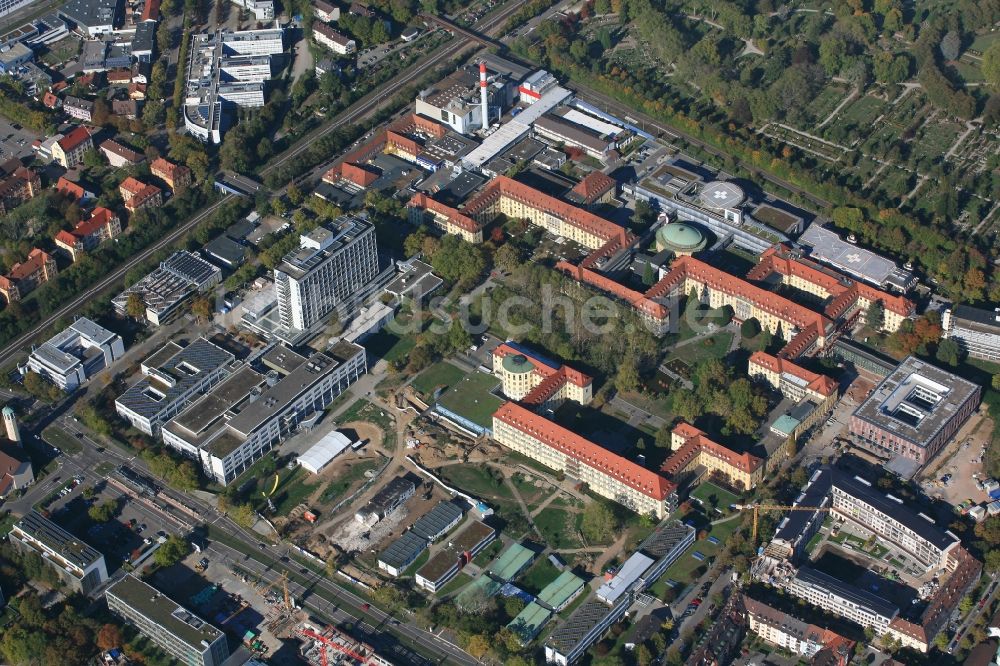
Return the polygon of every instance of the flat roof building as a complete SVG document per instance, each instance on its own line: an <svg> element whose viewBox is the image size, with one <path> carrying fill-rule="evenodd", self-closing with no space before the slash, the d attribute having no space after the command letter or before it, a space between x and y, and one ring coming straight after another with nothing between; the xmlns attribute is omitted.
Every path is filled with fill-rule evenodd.
<svg viewBox="0 0 1000 666"><path fill-rule="evenodd" d="M207 290L221 282L222 273L220 268L187 251L178 251L160 263L159 267L114 298L111 302L119 316L129 316L129 299L132 294L137 294L145 306L145 318L154 325L159 325L169 320L186 300L196 293Z"/></svg>
<svg viewBox="0 0 1000 666"><path fill-rule="evenodd" d="M246 375L245 379L225 382L180 414L162 429L165 444L199 461L205 474L222 485L229 484L265 454L295 431L299 424L312 418L328 406L368 369L364 348L342 340L325 352L315 352L298 363L285 376L261 378L260 374L243 367L235 372ZM284 350L285 355L294 355L290 350Z"/></svg>
<svg viewBox="0 0 1000 666"><path fill-rule="evenodd" d="M110 610L135 625L141 634L156 644L180 663L190 666L220 666L229 656L230 652L224 633L195 615L150 585L129 574L107 589L106 598Z"/></svg>
<svg viewBox="0 0 1000 666"><path fill-rule="evenodd" d="M428 547L428 541L412 531L408 531L402 535L379 554L377 562L379 568L392 576L397 577Z"/></svg>
<svg viewBox="0 0 1000 666"><path fill-rule="evenodd" d="M654 563L654 559L645 555L640 552L636 552L631 555L612 578L603 584L597 591L597 599L611 606L615 605L619 599L633 590L637 585L641 585L641 581L644 574Z"/></svg>
<svg viewBox="0 0 1000 666"><path fill-rule="evenodd" d="M848 619L863 627L872 627L880 637L888 628L890 623L899 613L899 609L893 604L881 597L844 582L826 573L804 566L798 569L788 588L790 593L801 598L822 609Z"/></svg>
<svg viewBox="0 0 1000 666"><path fill-rule="evenodd" d="M842 240L835 232L813 222L798 239L799 244L808 248L810 257L875 286L885 289L890 288L902 292L909 291L916 283L916 277L912 271L900 268L893 262L873 252L860 247L854 242Z"/></svg>
<svg viewBox="0 0 1000 666"><path fill-rule="evenodd" d="M87 596L109 579L103 554L80 540L36 511L32 511L14 524L8 536L12 545L22 553L32 553L39 556L44 563L55 571L70 590Z"/></svg>
<svg viewBox="0 0 1000 666"><path fill-rule="evenodd" d="M527 568L538 554L518 543L513 543L490 565L487 571L495 580L506 583L511 581Z"/></svg>
<svg viewBox="0 0 1000 666"><path fill-rule="evenodd" d="M981 397L981 387L960 377L910 355L887 377L876 388L851 416L850 431L859 445L881 455L910 460L920 467L930 461L950 440L977 408Z"/></svg>
<svg viewBox="0 0 1000 666"><path fill-rule="evenodd" d="M438 540L459 523L462 519L464 512L455 501L446 500L440 502L413 524L411 531L430 542Z"/></svg>
<svg viewBox="0 0 1000 666"><path fill-rule="evenodd" d="M141 366L143 377L115 400L116 412L142 432L151 436L158 435L162 425L175 416L194 398L218 383L230 374L235 358L233 354L220 348L203 338L198 338L185 347L170 342L149 357Z"/></svg>
<svg viewBox="0 0 1000 666"><path fill-rule="evenodd" d="M557 612L563 609L585 589L584 581L567 569L561 573L556 579L544 587L538 594L537 601L545 607Z"/></svg>
<svg viewBox="0 0 1000 666"><path fill-rule="evenodd" d="M455 535L441 548L416 572L415 579L417 586L435 593L456 576L461 569L496 537L496 531L480 521L472 521L469 525Z"/></svg>
<svg viewBox="0 0 1000 666"><path fill-rule="evenodd" d="M369 500L367 504L356 512L355 520L364 524L373 525L394 511L416 493L416 486L412 480L406 477L396 477L386 484Z"/></svg>
<svg viewBox="0 0 1000 666"><path fill-rule="evenodd" d="M960 304L946 310L942 317L943 337L956 341L969 356L990 361L1000 361L1000 309L989 310Z"/></svg>
<svg viewBox="0 0 1000 666"><path fill-rule="evenodd" d="M119 0L70 0L66 4L62 5L58 11L58 15L74 24L79 32L85 36L93 38L99 35L112 32L121 25L123 16L123 3Z"/></svg>
<svg viewBox="0 0 1000 666"><path fill-rule="evenodd" d="M86 317L81 317L63 331L32 350L28 360L28 368L49 380L63 390L72 392L88 379L110 365L124 355L124 345L120 336L98 325Z"/></svg>

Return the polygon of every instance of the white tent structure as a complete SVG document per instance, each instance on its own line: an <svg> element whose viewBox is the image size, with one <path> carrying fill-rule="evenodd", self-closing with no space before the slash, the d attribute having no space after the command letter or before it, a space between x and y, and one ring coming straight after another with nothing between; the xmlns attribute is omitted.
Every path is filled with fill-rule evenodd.
<svg viewBox="0 0 1000 666"><path fill-rule="evenodd" d="M353 442L341 432L334 430L327 434L323 438L297 459L298 463L304 468L312 473L317 474L337 456L349 447Z"/></svg>

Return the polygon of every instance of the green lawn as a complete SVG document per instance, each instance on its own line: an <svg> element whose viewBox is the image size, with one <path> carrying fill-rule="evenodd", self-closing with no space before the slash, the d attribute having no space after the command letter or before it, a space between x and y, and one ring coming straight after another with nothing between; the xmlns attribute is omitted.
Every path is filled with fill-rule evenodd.
<svg viewBox="0 0 1000 666"><path fill-rule="evenodd" d="M981 54L983 52L996 41L1000 38L1000 32L992 32L977 36L971 45L971 48L980 52Z"/></svg>
<svg viewBox="0 0 1000 666"><path fill-rule="evenodd" d="M729 506L740 501L740 497L733 493L710 482L703 482L690 495L702 501L706 512L710 515L714 513L712 509L717 508L727 515L731 513Z"/></svg>
<svg viewBox="0 0 1000 666"><path fill-rule="evenodd" d="M365 472L376 468L381 465L381 461L377 459L366 459L353 464L345 473L329 483L323 491L318 501L319 504L326 504L331 502L348 491L353 484L364 477Z"/></svg>
<svg viewBox="0 0 1000 666"><path fill-rule="evenodd" d="M311 473L301 467L297 467L289 473L287 473L280 479L278 487L271 499L275 505L277 515L286 515L318 488L315 483L309 484L305 483L310 479Z"/></svg>
<svg viewBox="0 0 1000 666"><path fill-rule="evenodd" d="M473 580L469 575L460 572L450 581L435 593L438 598L453 594L457 592L468 584Z"/></svg>
<svg viewBox="0 0 1000 666"><path fill-rule="evenodd" d="M499 381L491 375L475 371L462 378L446 392L441 395L438 401L440 405L457 414L483 427L492 429L492 414L503 404L504 400L492 394L493 390L499 385Z"/></svg>
<svg viewBox="0 0 1000 666"><path fill-rule="evenodd" d="M402 574L403 577L412 577L428 560L430 556L430 549L425 549L417 558Z"/></svg>
<svg viewBox="0 0 1000 666"><path fill-rule="evenodd" d="M536 477L527 473L517 473L512 476L511 480L523 500L530 510L534 510L539 505L553 492L553 488L547 483L542 481L537 481L540 485L536 486Z"/></svg>
<svg viewBox="0 0 1000 666"><path fill-rule="evenodd" d="M691 368L705 360L724 357L728 352L733 340L733 332L722 330L702 340L685 345L672 351L665 361L669 363L672 360L681 360Z"/></svg>
<svg viewBox="0 0 1000 666"><path fill-rule="evenodd" d="M531 594L536 595L547 585L556 579L560 573L558 569L550 563L547 557L540 557L536 561L521 577L518 582L519 587Z"/></svg>
<svg viewBox="0 0 1000 666"><path fill-rule="evenodd" d="M537 514L534 518L534 522L550 547L556 550L578 548L584 546L577 535L576 526L576 519L578 514L560 508L556 508L550 505Z"/></svg>
<svg viewBox="0 0 1000 666"><path fill-rule="evenodd" d="M855 125L861 128L869 129L872 123L882 112L886 104L884 101L872 96L864 95L853 102L841 111L840 117L835 124L844 124Z"/></svg>
<svg viewBox="0 0 1000 666"><path fill-rule="evenodd" d="M493 497L500 495L509 495L502 483L497 483L496 479L487 470L480 466L452 465L440 469L440 475L446 480L473 495Z"/></svg>
<svg viewBox="0 0 1000 666"><path fill-rule="evenodd" d="M406 358L415 346L416 342L415 336L400 336L384 329L364 340L364 345L368 353L381 358L391 363Z"/></svg>
<svg viewBox="0 0 1000 666"><path fill-rule="evenodd" d="M82 452L82 446L76 438L66 432L58 426L53 425L46 428L42 433L42 437L46 442L68 455L74 455Z"/></svg>
<svg viewBox="0 0 1000 666"><path fill-rule="evenodd" d="M473 563L480 568L485 568L500 552L503 548L503 541L496 539L473 559Z"/></svg>
<svg viewBox="0 0 1000 666"><path fill-rule="evenodd" d="M429 400L433 398L433 393L439 389L449 389L458 383L465 374L463 370L450 363L442 361L421 372L411 385L416 391Z"/></svg>

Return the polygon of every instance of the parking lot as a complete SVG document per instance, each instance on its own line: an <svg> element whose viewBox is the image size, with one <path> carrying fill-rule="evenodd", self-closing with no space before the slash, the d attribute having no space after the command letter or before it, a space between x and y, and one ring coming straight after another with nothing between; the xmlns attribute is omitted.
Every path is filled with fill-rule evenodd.
<svg viewBox="0 0 1000 666"><path fill-rule="evenodd" d="M32 143L39 137L29 130L14 124L0 117L0 161L5 161L14 157L21 158L32 155Z"/></svg>

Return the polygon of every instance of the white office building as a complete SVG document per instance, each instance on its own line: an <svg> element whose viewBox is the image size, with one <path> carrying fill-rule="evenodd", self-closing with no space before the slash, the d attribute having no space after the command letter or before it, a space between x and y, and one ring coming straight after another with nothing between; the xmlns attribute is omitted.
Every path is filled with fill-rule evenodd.
<svg viewBox="0 0 1000 666"><path fill-rule="evenodd" d="M283 347L276 347L262 357L265 375L245 365L162 427L163 443L199 461L205 474L221 484L228 484L298 428L299 424L326 408L367 370L365 348L346 342L340 342L325 352L316 352L307 358Z"/></svg>
<svg viewBox="0 0 1000 666"><path fill-rule="evenodd" d="M117 398L115 403L117 413L142 432L151 436L158 435L162 424L177 415L193 399L221 381L233 371L234 355L200 337L185 347L169 342L141 363L142 378Z"/></svg>
<svg viewBox="0 0 1000 666"><path fill-rule="evenodd" d="M33 350L28 359L28 368L49 380L65 391L73 391L88 379L110 365L124 355L124 345L120 336L98 325L89 319L81 317L63 331Z"/></svg>
<svg viewBox="0 0 1000 666"><path fill-rule="evenodd" d="M828 612L846 618L863 627L872 627L878 636L883 635L899 611L897 607L881 597L844 582L818 570L803 566L797 572L788 585L789 592Z"/></svg>
<svg viewBox="0 0 1000 666"><path fill-rule="evenodd" d="M333 311L355 303L360 292L375 279L379 272L375 228L367 221L351 216L342 216L329 226L322 226L300 237L300 248L286 255L274 272L278 307L281 325L287 329L307 331L330 315Z"/></svg>
<svg viewBox="0 0 1000 666"><path fill-rule="evenodd" d="M273 0L233 0L234 4L250 12L254 17L258 21L275 19L274 4Z"/></svg>
<svg viewBox="0 0 1000 666"><path fill-rule="evenodd" d="M44 564L55 570L68 589L81 594L88 595L108 579L108 575L103 554L85 543L77 539L71 534L37 512L32 511L15 523L8 536L11 544L20 552L38 555Z"/></svg>

